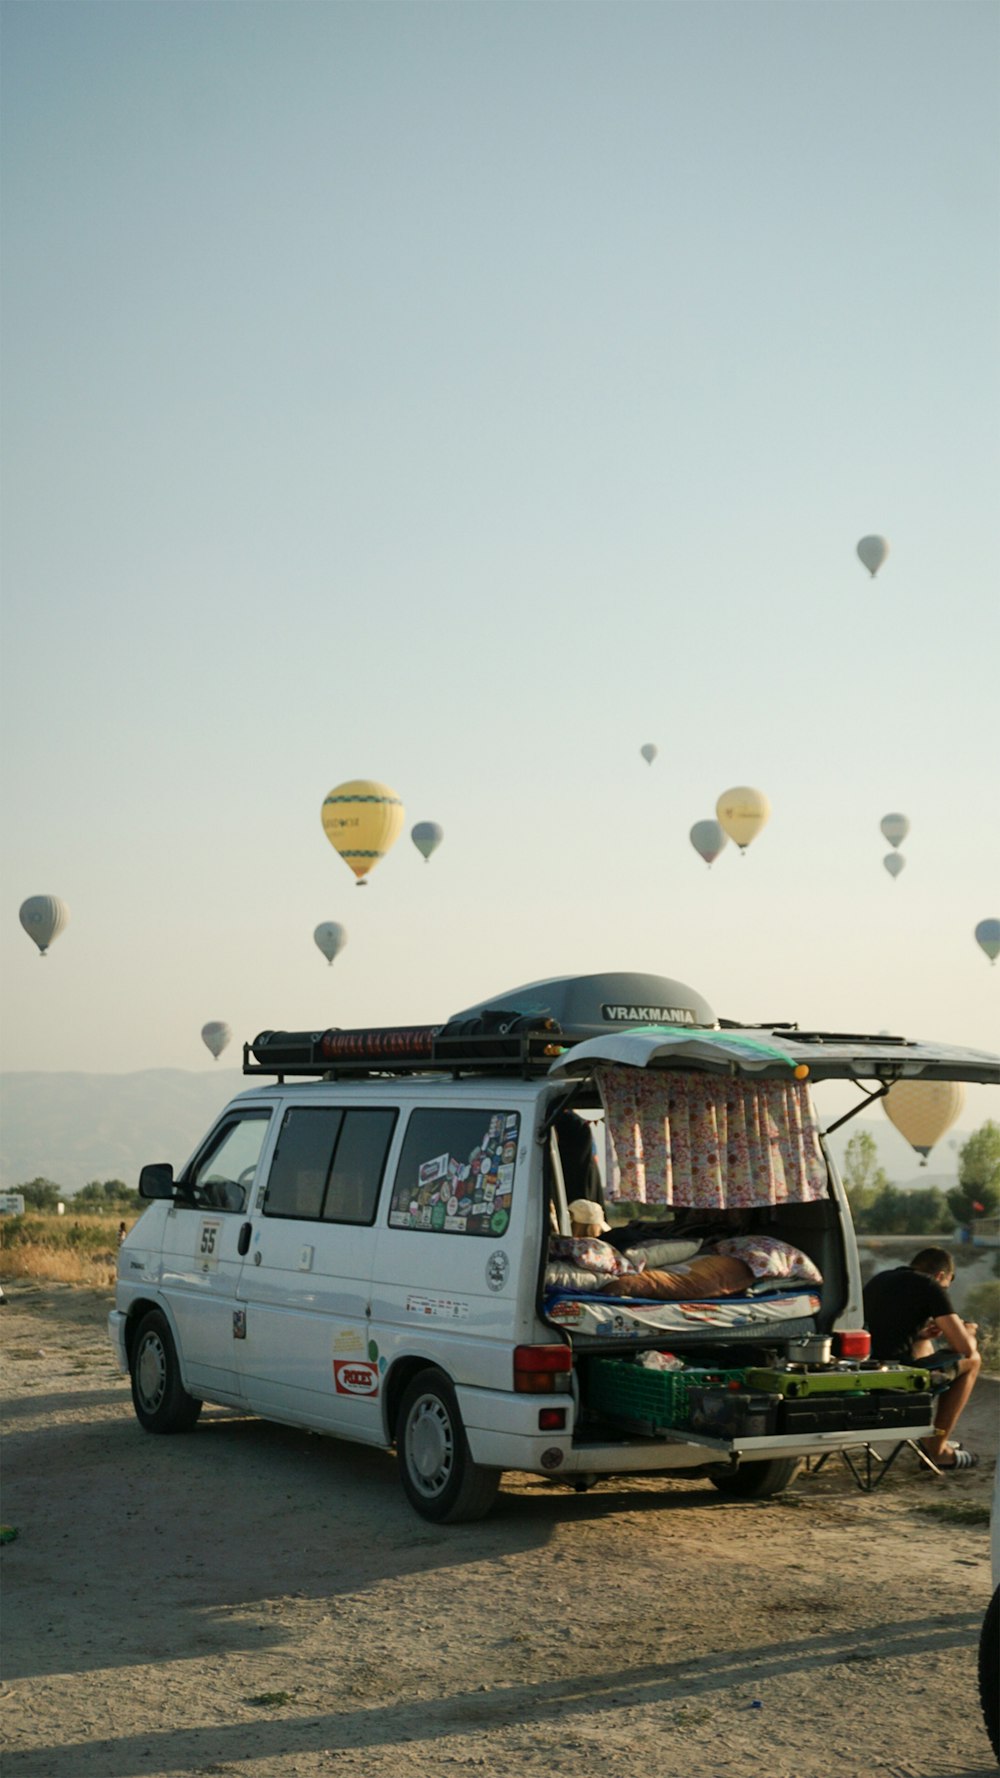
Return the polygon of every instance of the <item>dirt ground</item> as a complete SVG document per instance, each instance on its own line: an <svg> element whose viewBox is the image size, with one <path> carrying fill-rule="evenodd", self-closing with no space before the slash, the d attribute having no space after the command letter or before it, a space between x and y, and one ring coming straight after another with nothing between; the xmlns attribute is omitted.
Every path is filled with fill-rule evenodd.
<svg viewBox="0 0 1000 1778"><path fill-rule="evenodd" d="M982 1379L962 1427L965 1443L983 1455L978 1471L937 1481L904 1452L880 1492L864 1496L836 1458L774 1503L727 1502L706 1481L609 1480L582 1496L523 1475L509 1475L494 1514L479 1525L435 1529L405 1504L392 1456L208 1408L193 1435L158 1439L140 1431L103 1327L111 1298L78 1289L11 1284L0 1314L4 1355L4 1522L19 1534L3 1546L5 1778L193 1778L201 1774L310 1778L337 1773L412 1778L483 1768L504 1778L543 1773L658 1778L986 1778L997 1773L977 1705L976 1645L990 1590L986 1521L996 1452L1000 1383Z"/></svg>

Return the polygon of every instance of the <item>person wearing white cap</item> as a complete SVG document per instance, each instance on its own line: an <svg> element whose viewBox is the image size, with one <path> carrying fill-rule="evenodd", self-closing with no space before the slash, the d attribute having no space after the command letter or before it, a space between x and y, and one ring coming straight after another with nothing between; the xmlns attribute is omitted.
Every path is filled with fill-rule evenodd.
<svg viewBox="0 0 1000 1778"><path fill-rule="evenodd" d="M571 1224L572 1236L579 1238L598 1238L610 1229L611 1225L606 1221L602 1208L596 1201L580 1198L570 1203L568 1207Z"/></svg>

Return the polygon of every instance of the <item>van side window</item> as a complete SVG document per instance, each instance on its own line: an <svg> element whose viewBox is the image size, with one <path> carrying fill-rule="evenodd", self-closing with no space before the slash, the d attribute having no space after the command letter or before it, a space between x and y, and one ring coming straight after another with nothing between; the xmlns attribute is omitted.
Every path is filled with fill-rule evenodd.
<svg viewBox="0 0 1000 1778"><path fill-rule="evenodd" d="M397 1114L394 1109L335 1109L327 1107L294 1107L285 1112L270 1172L263 1210L266 1216L370 1225L374 1218L386 1158Z"/></svg>
<svg viewBox="0 0 1000 1778"><path fill-rule="evenodd" d="M227 1123L219 1133L206 1154L198 1157L187 1178L180 1181L184 1196L199 1205L241 1214L248 1202L271 1113L263 1110L247 1113Z"/></svg>
<svg viewBox="0 0 1000 1778"><path fill-rule="evenodd" d="M289 1109L285 1113L270 1171L264 1209L265 1216L319 1219L334 1152L344 1115L340 1109L314 1107Z"/></svg>
<svg viewBox="0 0 1000 1778"><path fill-rule="evenodd" d="M368 1225L373 1223L386 1160L397 1116L396 1110L352 1109L345 1112L322 1213L323 1220Z"/></svg>
<svg viewBox="0 0 1000 1778"><path fill-rule="evenodd" d="M521 1114L514 1112L443 1109L415 1110L410 1117L395 1178L389 1212L390 1228L447 1234L501 1236L509 1224Z"/></svg>

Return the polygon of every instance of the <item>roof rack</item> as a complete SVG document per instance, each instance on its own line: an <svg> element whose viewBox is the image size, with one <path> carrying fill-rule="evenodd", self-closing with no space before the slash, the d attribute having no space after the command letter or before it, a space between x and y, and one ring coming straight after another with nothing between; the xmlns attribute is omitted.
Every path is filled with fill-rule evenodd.
<svg viewBox="0 0 1000 1778"><path fill-rule="evenodd" d="M321 1032L264 1031L243 1048L243 1074L331 1078L444 1073L457 1077L464 1074L539 1076L547 1072L553 1060L576 1040L572 1033L563 1033L556 1021L536 1016L507 1015L504 1019L483 1016L442 1026L386 1027L347 1029L332 1028Z"/></svg>

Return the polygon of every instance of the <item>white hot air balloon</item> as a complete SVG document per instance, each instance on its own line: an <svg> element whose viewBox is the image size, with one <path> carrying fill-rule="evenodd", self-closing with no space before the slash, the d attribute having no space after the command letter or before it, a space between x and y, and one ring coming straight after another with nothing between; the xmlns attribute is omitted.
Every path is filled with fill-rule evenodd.
<svg viewBox="0 0 1000 1778"><path fill-rule="evenodd" d="M891 812L884 816L880 823L880 829L885 839L894 847L898 847L907 836L910 830L910 822L906 816L897 812Z"/></svg>
<svg viewBox="0 0 1000 1778"><path fill-rule="evenodd" d="M905 867L906 860L902 854L897 852L892 852L884 857L883 862L884 868L894 878L898 877Z"/></svg>
<svg viewBox="0 0 1000 1778"><path fill-rule="evenodd" d="M19 912L20 923L28 935L38 947L41 956L45 956L49 946L65 927L69 919L69 910L65 903L56 897L48 895L36 895L28 898L22 903Z"/></svg>
<svg viewBox="0 0 1000 1778"><path fill-rule="evenodd" d="M695 823L691 828L689 837L692 845L709 867L719 855L728 843L728 839L719 822L713 819L705 819Z"/></svg>
<svg viewBox="0 0 1000 1778"><path fill-rule="evenodd" d="M862 538L857 545L857 553L864 566L868 569L873 579L889 554L889 545L885 538L878 535L869 535Z"/></svg>
<svg viewBox="0 0 1000 1778"><path fill-rule="evenodd" d="M216 1060L217 1060L230 1041L232 1033L229 1025L221 1021L210 1021L203 1026L201 1033L202 1039Z"/></svg>
<svg viewBox="0 0 1000 1778"><path fill-rule="evenodd" d="M647 764L651 765L658 755L658 747L652 742L641 745L640 752Z"/></svg>
<svg viewBox="0 0 1000 1778"><path fill-rule="evenodd" d="M318 925L314 932L314 941L330 965L347 942L347 932L343 925L334 921L327 921Z"/></svg>
<svg viewBox="0 0 1000 1778"><path fill-rule="evenodd" d="M770 804L764 793L751 787L737 786L726 791L717 799L716 816L725 833L743 852L765 825L770 815Z"/></svg>
<svg viewBox="0 0 1000 1778"><path fill-rule="evenodd" d="M995 963L1000 953L1000 919L992 918L987 918L977 924L974 935L977 942L989 959L991 964Z"/></svg>
<svg viewBox="0 0 1000 1778"><path fill-rule="evenodd" d="M411 840L424 859L425 863L429 861L432 854L441 845L444 835L440 825L432 821L422 821L415 824L411 832Z"/></svg>

